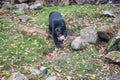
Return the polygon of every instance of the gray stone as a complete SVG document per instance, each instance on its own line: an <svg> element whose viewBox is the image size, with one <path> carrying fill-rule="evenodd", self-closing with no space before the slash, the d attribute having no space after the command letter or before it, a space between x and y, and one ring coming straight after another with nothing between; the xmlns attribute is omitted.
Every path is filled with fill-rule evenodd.
<svg viewBox="0 0 120 80"><path fill-rule="evenodd" d="M101 15L108 17L115 17L115 15L111 12L113 11L106 11L108 10L102 12L104 13Z"/></svg>
<svg viewBox="0 0 120 80"><path fill-rule="evenodd" d="M62 0L61 3L62 1L62 5L69 5L69 0Z"/></svg>
<svg viewBox="0 0 120 80"><path fill-rule="evenodd" d="M1 80L8 80L4 77L2 77Z"/></svg>
<svg viewBox="0 0 120 80"><path fill-rule="evenodd" d="M47 80L58 80L56 76L51 76L46 79Z"/></svg>
<svg viewBox="0 0 120 80"><path fill-rule="evenodd" d="M90 3L90 0L76 0L77 4L81 4Z"/></svg>
<svg viewBox="0 0 120 80"><path fill-rule="evenodd" d="M19 0L20 3L23 3L29 1L27 0Z"/></svg>
<svg viewBox="0 0 120 80"><path fill-rule="evenodd" d="M13 5L9 2L5 2L2 6L3 9L12 9L13 7Z"/></svg>
<svg viewBox="0 0 120 80"><path fill-rule="evenodd" d="M29 9L34 10L39 10L43 8L43 6L39 3L35 4L34 4L30 6L29 5Z"/></svg>
<svg viewBox="0 0 120 80"><path fill-rule="evenodd" d="M19 16L19 20L22 22L25 22L30 18L26 15L21 15L23 16Z"/></svg>
<svg viewBox="0 0 120 80"><path fill-rule="evenodd" d="M120 75L118 74L113 74L111 78L111 80L120 80Z"/></svg>
<svg viewBox="0 0 120 80"><path fill-rule="evenodd" d="M67 80L74 80L73 77L70 76L66 76Z"/></svg>
<svg viewBox="0 0 120 80"><path fill-rule="evenodd" d="M41 70L43 74L47 74L48 72L48 71L47 67L41 66L40 69Z"/></svg>
<svg viewBox="0 0 120 80"><path fill-rule="evenodd" d="M19 72L14 72L16 73L12 73L12 76L8 79L11 80L28 80L27 77Z"/></svg>
<svg viewBox="0 0 120 80"><path fill-rule="evenodd" d="M107 52L112 51L120 51L120 28L118 32L115 36L115 37L112 38L109 42L107 48Z"/></svg>
<svg viewBox="0 0 120 80"><path fill-rule="evenodd" d="M18 14L24 14L26 9L28 9L29 6L27 4L23 3L21 4L17 4L14 6L14 10L13 11Z"/></svg>
<svg viewBox="0 0 120 80"><path fill-rule="evenodd" d="M112 60L112 62L120 62L120 51L112 51L105 55L106 58Z"/></svg>
<svg viewBox="0 0 120 80"><path fill-rule="evenodd" d="M92 43L95 44L97 42L98 38L97 30L93 27L87 27L83 29L80 31L80 34L81 38L85 39L88 43Z"/></svg>
<svg viewBox="0 0 120 80"><path fill-rule="evenodd" d="M31 68L29 69L31 73L31 74L35 75L39 75L40 74L40 70L37 69L33 67L29 67Z"/></svg>
<svg viewBox="0 0 120 80"><path fill-rule="evenodd" d="M82 49L86 47L88 43L87 44L86 40L82 39L81 37L78 37L74 39L71 44L72 49L77 50Z"/></svg>

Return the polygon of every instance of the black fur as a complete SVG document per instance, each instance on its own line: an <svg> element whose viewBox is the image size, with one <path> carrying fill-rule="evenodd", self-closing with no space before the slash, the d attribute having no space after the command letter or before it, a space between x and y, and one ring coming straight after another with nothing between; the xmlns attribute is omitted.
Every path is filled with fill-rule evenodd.
<svg viewBox="0 0 120 80"><path fill-rule="evenodd" d="M61 47L60 42L64 42L63 41L59 41L58 38L59 36L64 35L66 37L68 33L68 30L66 29L66 25L64 20L59 12L54 11L50 13L49 18L49 27L50 35L51 33L54 40L54 42L57 48L62 48L62 45Z"/></svg>

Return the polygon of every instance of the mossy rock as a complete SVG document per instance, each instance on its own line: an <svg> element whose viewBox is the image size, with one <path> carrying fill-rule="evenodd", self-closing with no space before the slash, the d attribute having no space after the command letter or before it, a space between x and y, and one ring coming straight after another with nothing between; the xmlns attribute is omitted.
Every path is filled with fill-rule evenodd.
<svg viewBox="0 0 120 80"><path fill-rule="evenodd" d="M118 32L115 36L115 37L112 38L109 42L107 48L107 52L114 51L120 51L120 28Z"/></svg>
<svg viewBox="0 0 120 80"><path fill-rule="evenodd" d="M117 63L120 62L120 51L112 51L110 52L106 55L105 56L107 59L112 60L112 61Z"/></svg>

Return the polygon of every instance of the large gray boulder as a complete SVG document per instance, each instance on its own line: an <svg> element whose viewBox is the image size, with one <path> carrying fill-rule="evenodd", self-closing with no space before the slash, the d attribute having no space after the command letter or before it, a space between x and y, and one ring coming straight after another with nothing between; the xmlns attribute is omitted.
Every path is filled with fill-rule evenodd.
<svg viewBox="0 0 120 80"><path fill-rule="evenodd" d="M77 37L72 41L71 45L72 49L77 50L85 48L87 45L88 44L86 40L85 40L80 37Z"/></svg>
<svg viewBox="0 0 120 80"><path fill-rule="evenodd" d="M117 35L116 33L115 37L112 38L109 42L107 48L107 52L114 51L120 51L120 30L119 28Z"/></svg>
<svg viewBox="0 0 120 80"><path fill-rule="evenodd" d="M88 43L96 44L95 43L97 42L98 38L98 36L96 28L92 27L87 27L83 29L80 31L80 34L81 38L85 39Z"/></svg>
<svg viewBox="0 0 120 80"><path fill-rule="evenodd" d="M11 74L13 75L8 79L11 80L28 80L26 76L25 75L20 73L21 72L16 72Z"/></svg>

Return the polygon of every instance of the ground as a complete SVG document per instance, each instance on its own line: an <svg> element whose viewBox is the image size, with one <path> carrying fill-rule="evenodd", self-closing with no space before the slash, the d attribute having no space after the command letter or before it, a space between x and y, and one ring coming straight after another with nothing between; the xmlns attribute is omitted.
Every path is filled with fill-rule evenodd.
<svg viewBox="0 0 120 80"><path fill-rule="evenodd" d="M104 5L90 5L86 4L88 5L84 5L78 6L79 5L67 6L45 7L41 10L33 11L26 11L26 14L31 17L29 18L31 19L26 22L19 22L19 20L16 20L17 16L20 16L8 11L1 13L0 18L0 70L0 78L4 77L9 78L14 71L19 71L25 75L29 75L30 73L29 68L34 66L34 67L38 68L40 66L44 66L48 68L48 74L46 75L41 75L37 76L37 79L42 80L46 80L44 79L48 76L58 76L59 80L63 79L67 80L68 76L70 76L75 80L102 80L110 78L111 75L116 74L120 74L119 70L119 66L111 64L106 63L103 58L104 54L100 51L98 50L97 45L91 45L87 48L83 50L80 50L76 51L72 50L69 44L65 44L64 49L56 49L52 39L46 39L46 34L48 34L48 21L49 13L54 10L55 10L61 13L65 20L68 28L73 36L78 36L81 29L88 26L96 26L98 30L102 28L104 26L113 26L115 27L111 29L111 32L115 33L116 29L120 27L120 20L119 16L120 12L120 5L115 4L111 5L108 4ZM40 30L45 32L45 34L43 35L37 35L33 36L25 34L20 34L22 33L18 31L18 27L22 25L33 27L33 26L40 29ZM101 17L101 13L105 10L110 10L114 12L115 16L118 16L115 18Z"/></svg>

